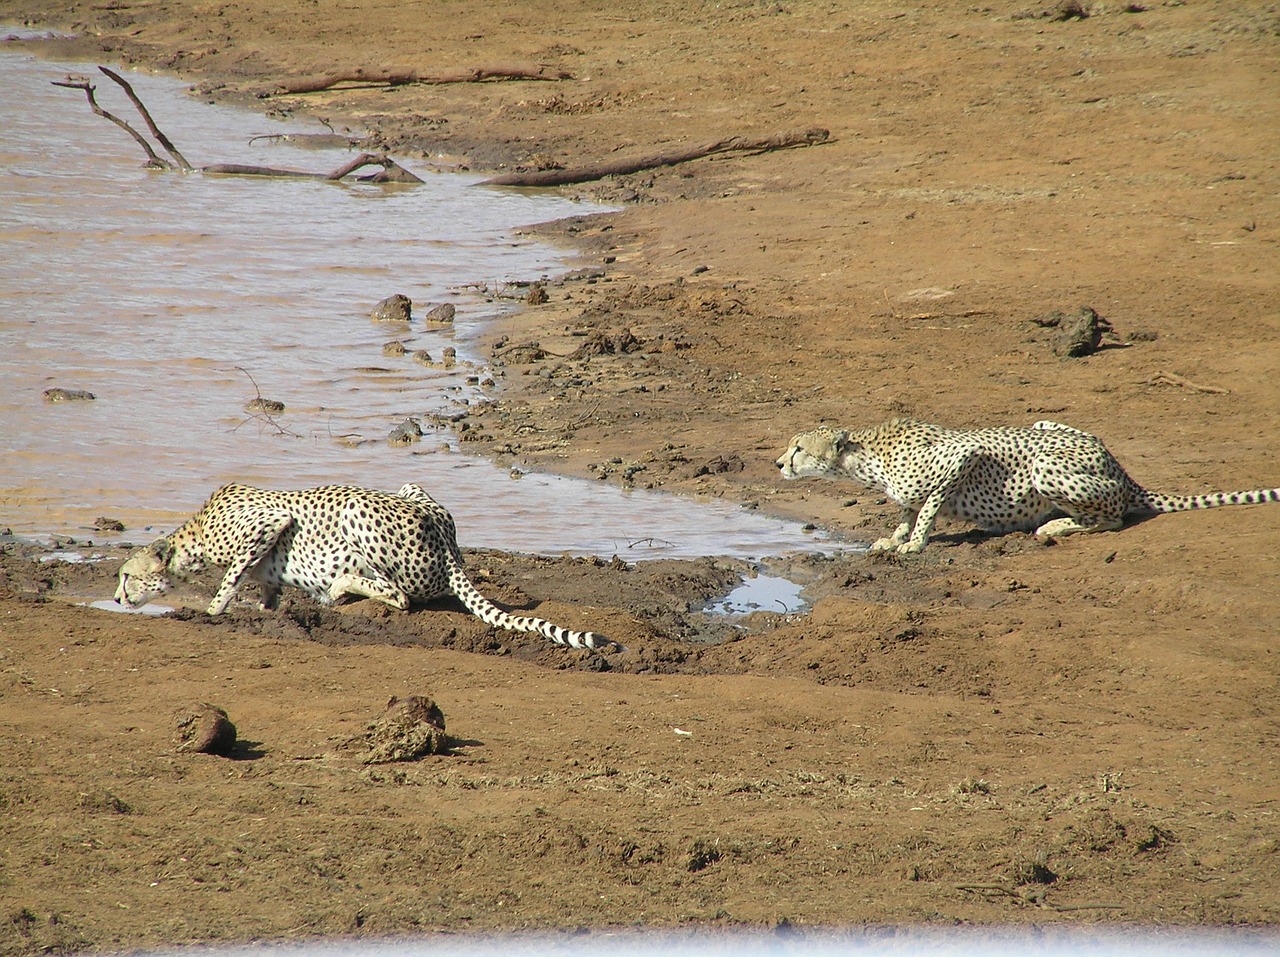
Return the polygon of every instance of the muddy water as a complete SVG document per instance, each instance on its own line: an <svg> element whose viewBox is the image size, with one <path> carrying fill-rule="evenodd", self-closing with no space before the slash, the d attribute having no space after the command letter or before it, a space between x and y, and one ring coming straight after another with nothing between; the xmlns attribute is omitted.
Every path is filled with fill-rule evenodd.
<svg viewBox="0 0 1280 957"><path fill-rule="evenodd" d="M155 172L141 168L142 152L119 128L89 112L83 93L50 85L70 71L93 74L101 106L142 128L120 90L88 64L60 65L12 52L0 55L0 447L0 526L20 535L112 539L92 527L99 516L124 521L129 542L172 529L220 483L233 480L279 487L348 482L392 489L410 480L422 484L456 515L463 544L534 552L620 554L630 558L716 554L753 557L809 547L813 538L796 527L737 509L536 474L517 478L490 462L454 452L454 438L427 425L428 416L493 397L483 381L490 323L509 304L480 291L570 270L569 253L523 239L519 226L592 210L561 198L473 187L474 179L415 168L428 182L416 188ZM322 133L320 126L200 103L173 79L128 73L158 123L193 165L228 161L315 170L336 169L351 153L308 149L263 134ZM395 292L413 299L415 320L402 327L369 321L373 304ZM383 355L383 345L393 338L438 360L446 347L455 347L460 363L451 369ZM386 435L409 416L423 420L427 435L410 447L390 447ZM453 326L428 327L419 319L432 305L447 302L458 310ZM245 410L258 395L285 403L285 412L268 419ZM43 395L51 387L92 392L93 401L48 402Z"/></svg>

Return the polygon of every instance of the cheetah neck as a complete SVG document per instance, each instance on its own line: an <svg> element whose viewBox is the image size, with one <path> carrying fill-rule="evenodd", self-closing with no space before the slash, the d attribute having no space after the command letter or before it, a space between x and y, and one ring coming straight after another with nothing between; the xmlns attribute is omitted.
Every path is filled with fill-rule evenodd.
<svg viewBox="0 0 1280 957"><path fill-rule="evenodd" d="M838 460L839 472L863 484L869 488L884 492L888 489L889 482L882 460L865 446L853 451L845 452Z"/></svg>
<svg viewBox="0 0 1280 957"><path fill-rule="evenodd" d="M170 569L177 571L190 564L202 561L204 553L203 541L204 537L202 513L198 513L165 538L170 548L168 563Z"/></svg>

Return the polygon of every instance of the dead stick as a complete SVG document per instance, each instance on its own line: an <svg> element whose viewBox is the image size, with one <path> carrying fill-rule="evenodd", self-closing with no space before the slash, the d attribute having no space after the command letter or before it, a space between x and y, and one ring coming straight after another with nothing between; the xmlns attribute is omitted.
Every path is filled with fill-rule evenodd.
<svg viewBox="0 0 1280 957"><path fill-rule="evenodd" d="M99 70L122 87L131 101L142 116L152 134L161 145L176 161L183 170L191 171L192 167L157 126L146 108L134 91L131 85L121 76L107 67L99 65Z"/></svg>
<svg viewBox="0 0 1280 957"><path fill-rule="evenodd" d="M282 84L270 91L259 91L260 97L284 94L303 94L327 90L344 83L371 86L395 86L415 84L436 85L503 80L552 81L571 79L573 74L540 65L536 67L513 66L503 67L482 67L430 74L413 71L368 71L361 69L341 73L337 72L302 78Z"/></svg>
<svg viewBox="0 0 1280 957"><path fill-rule="evenodd" d="M1151 385L1168 384L1178 386L1197 392L1222 395L1230 394L1230 389L1214 386L1197 384L1179 375L1165 371L1160 371L1146 382Z"/></svg>
<svg viewBox="0 0 1280 957"><path fill-rule="evenodd" d="M100 107L96 102L94 85L85 77L69 75L65 81L51 81L53 85L66 88L82 90L86 95L89 104L94 113L109 120L124 130L142 147L149 159L149 165L159 168L170 169L174 165L160 158L145 138L128 123Z"/></svg>
<svg viewBox="0 0 1280 957"><path fill-rule="evenodd" d="M528 186L540 187L565 185L596 180L612 175L624 175L644 170L673 165L723 152L762 152L815 145L828 141L829 131L819 128L813 128L805 131L782 134L757 140L735 137L676 152L615 161L595 166L561 170L505 174L482 181L477 185Z"/></svg>

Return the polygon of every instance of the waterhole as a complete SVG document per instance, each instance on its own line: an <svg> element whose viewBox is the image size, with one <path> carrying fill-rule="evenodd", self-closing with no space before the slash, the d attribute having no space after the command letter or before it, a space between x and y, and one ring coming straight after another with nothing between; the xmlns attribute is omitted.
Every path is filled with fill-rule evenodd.
<svg viewBox="0 0 1280 957"><path fill-rule="evenodd" d="M455 515L463 545L548 554L617 554L627 559L716 555L751 558L814 547L813 533L742 509L535 473L518 477L489 461L457 453L450 432L430 428L432 418L494 396L482 383L493 320L513 306L492 291L576 268L570 253L522 236L520 225L598 211L560 196L475 187L475 179L400 160L427 181L413 188L144 170L141 150L120 129L90 112L82 92L51 86L69 72L92 74L101 106L142 128L123 93L89 64L60 64L5 51L0 92L0 247L0 525L21 536L140 541L171 530L228 480L282 488L346 482L394 490L407 481L421 484ZM161 128L194 165L222 162L329 171L352 157L346 149L302 149L286 136L325 131L319 125L199 102L172 78L126 73ZM413 300L415 318L407 325L370 322L373 305L397 292ZM403 448L386 443L388 433L411 417L425 424L421 440ZM456 307L451 325L424 324L420 316L442 302ZM419 349L438 359L447 346L457 350L454 367L412 361ZM266 415L246 408L257 397L283 402L285 411ZM94 396L54 402L44 396L52 388ZM99 517L124 523L123 533L98 528ZM383 355L390 340L403 342L405 355Z"/></svg>

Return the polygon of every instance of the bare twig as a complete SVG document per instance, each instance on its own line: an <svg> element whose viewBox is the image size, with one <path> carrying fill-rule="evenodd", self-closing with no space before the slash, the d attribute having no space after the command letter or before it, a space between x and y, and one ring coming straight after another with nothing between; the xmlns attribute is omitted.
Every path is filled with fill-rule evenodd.
<svg viewBox="0 0 1280 957"><path fill-rule="evenodd" d="M819 127L802 131L787 133L761 139L734 137L675 152L614 161L593 166L568 169L505 174L482 181L477 185L532 186L540 187L564 185L596 180L613 175L624 175L644 170L677 164L723 152L763 152L821 144L828 140L829 132Z"/></svg>
<svg viewBox="0 0 1280 957"><path fill-rule="evenodd" d="M173 164L159 157L146 139L127 122L117 117L99 106L95 97L95 87L88 78L80 75L68 75L64 81L52 81L52 85L73 89L79 89L85 92L89 104L94 113L109 120L124 130L138 143L148 156L148 165L163 169L173 169Z"/></svg>
<svg viewBox="0 0 1280 957"><path fill-rule="evenodd" d="M627 546L629 549L634 548L640 545L648 545L652 547L674 547L674 543L668 540L649 537L629 542Z"/></svg>
<svg viewBox="0 0 1280 957"><path fill-rule="evenodd" d="M277 430L277 434L288 435L298 438L303 436L280 425L271 414L263 410L250 415L241 425L256 419L264 420ZM261 410L261 403L265 401L253 376L244 367L234 366L237 370L245 374L255 389L255 398L254 402L258 402ZM239 425L231 431L238 430Z"/></svg>
<svg viewBox="0 0 1280 957"><path fill-rule="evenodd" d="M98 69L105 75L122 87L130 100L143 118L153 136L177 163L180 168L189 171L193 168L174 146L168 138L156 125L149 112L134 91L131 85L116 72L104 66L99 65Z"/></svg>

